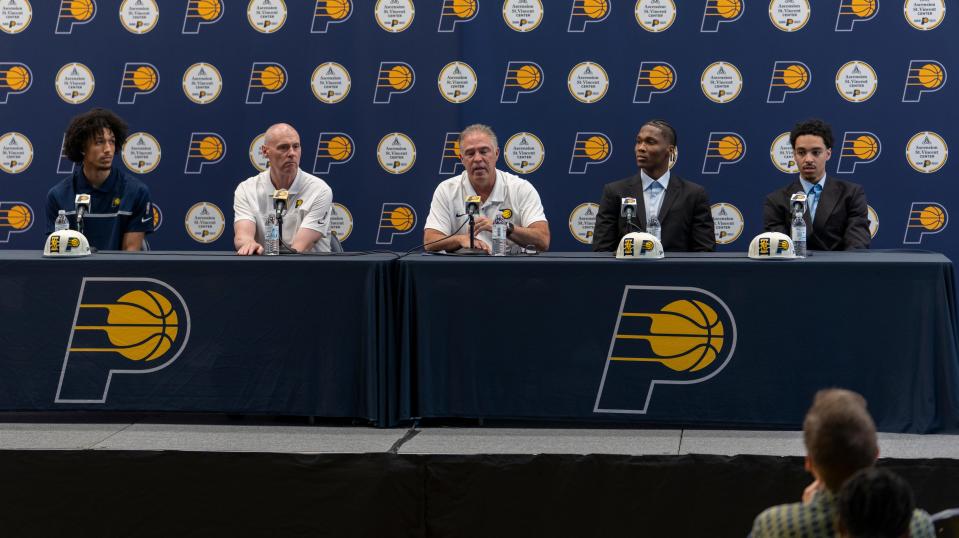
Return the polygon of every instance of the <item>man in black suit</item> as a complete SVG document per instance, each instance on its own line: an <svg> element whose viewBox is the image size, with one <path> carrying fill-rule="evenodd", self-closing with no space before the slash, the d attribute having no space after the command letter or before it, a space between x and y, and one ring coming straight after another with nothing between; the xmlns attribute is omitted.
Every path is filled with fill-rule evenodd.
<svg viewBox="0 0 959 538"><path fill-rule="evenodd" d="M652 120L643 124L636 138L635 148L636 162L640 170L637 174L605 185L596 220L592 245L594 251L615 251L621 238L630 231L645 231L650 213L655 212L661 225L661 241L665 251L713 251L715 243L713 222L705 188L670 173L669 164L671 154L675 151L677 137L674 129L663 120ZM625 217L621 217L621 202L624 197L636 198L637 206L634 225L628 226Z"/></svg>
<svg viewBox="0 0 959 538"><path fill-rule="evenodd" d="M790 198L794 193L803 192L807 194L807 209L804 215L807 231L807 249L835 251L868 248L870 243L867 203L863 188L857 184L826 176L825 166L831 155L833 138L830 126L821 120L811 119L796 125L790 135L796 161L800 169L800 177L782 189L770 193L765 199L763 213L765 231L781 232L790 235L792 216Z"/></svg>

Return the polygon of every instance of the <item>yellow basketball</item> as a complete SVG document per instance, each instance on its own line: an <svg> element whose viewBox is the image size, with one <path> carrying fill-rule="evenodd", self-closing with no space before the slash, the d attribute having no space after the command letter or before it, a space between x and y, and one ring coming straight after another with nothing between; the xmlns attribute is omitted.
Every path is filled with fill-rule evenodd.
<svg viewBox="0 0 959 538"><path fill-rule="evenodd" d="M209 21L215 20L220 15L222 8L220 0L190 0L195 2L195 8L198 15L203 19Z"/></svg>
<svg viewBox="0 0 959 538"><path fill-rule="evenodd" d="M326 14L333 19L341 20L345 18L349 15L351 7L349 0L327 0L325 7Z"/></svg>
<svg viewBox="0 0 959 538"><path fill-rule="evenodd" d="M535 66L529 65L525 65L517 70L516 75L516 81L519 86L526 90L530 90L536 87L541 82L541 73Z"/></svg>
<svg viewBox="0 0 959 538"><path fill-rule="evenodd" d="M918 69L916 76L921 84L928 88L934 88L941 85L944 79L944 74L942 69L940 66L933 64L927 64Z"/></svg>
<svg viewBox="0 0 959 538"><path fill-rule="evenodd" d="M340 161L347 159L352 154L352 146L348 138L337 136L330 140L327 146L327 151L330 157L335 160Z"/></svg>
<svg viewBox="0 0 959 538"><path fill-rule="evenodd" d="M878 142L872 137L864 134L853 141L852 149L855 156L863 160L869 160L874 158L878 153Z"/></svg>
<svg viewBox="0 0 959 538"><path fill-rule="evenodd" d="M672 70L666 66L661 65L655 67L650 71L648 76L650 84L657 89L662 90L666 89L672 84L674 79Z"/></svg>
<svg viewBox="0 0 959 538"><path fill-rule="evenodd" d="M593 136L586 140L583 148L586 155L589 159L596 161L604 159L609 155L609 144L603 137Z"/></svg>
<svg viewBox="0 0 959 538"><path fill-rule="evenodd" d="M460 147L460 143L458 140L453 142L453 147L452 147L454 154L457 158L461 158Z"/></svg>
<svg viewBox="0 0 959 538"><path fill-rule="evenodd" d="M282 69L276 66L267 66L260 74L260 82L267 90L276 91L283 87L285 80L285 75Z"/></svg>
<svg viewBox="0 0 959 538"><path fill-rule="evenodd" d="M783 71L782 78L785 85L792 89L800 89L809 81L807 69L799 65L791 65Z"/></svg>
<svg viewBox="0 0 959 538"><path fill-rule="evenodd" d="M412 229L414 222L414 217L411 210L406 207L399 207L389 212L389 219L392 227L400 231L406 231Z"/></svg>
<svg viewBox="0 0 959 538"><path fill-rule="evenodd" d="M211 136L208 136L201 140L199 146L199 152L204 159L212 161L221 157L223 153L223 144L219 139Z"/></svg>
<svg viewBox="0 0 959 538"><path fill-rule="evenodd" d="M84 21L90 19L94 13L94 6L92 0L72 0L69 4L69 12L72 17L80 21Z"/></svg>
<svg viewBox="0 0 959 538"><path fill-rule="evenodd" d="M477 7L476 0L453 0L453 12L457 17L465 19L472 17L476 12Z"/></svg>
<svg viewBox="0 0 959 538"><path fill-rule="evenodd" d="M716 359L724 345L724 327L714 309L700 301L681 300L670 303L661 309L662 315L656 316L651 327L652 331L649 341L654 351L661 356L669 357L662 360L662 364L676 371L697 371L706 367Z"/></svg>
<svg viewBox="0 0 959 538"><path fill-rule="evenodd" d="M726 136L719 141L717 145L717 151L722 158L726 160L735 160L742 156L744 148L742 142L739 138L732 136Z"/></svg>
<svg viewBox="0 0 959 538"><path fill-rule="evenodd" d="M13 228L19 230L26 229L30 224L32 217L29 209L22 205L14 205L7 213L7 223Z"/></svg>
<svg viewBox="0 0 959 538"><path fill-rule="evenodd" d="M945 222L945 216L943 211L939 207L933 206L928 206L920 211L919 220L923 227L930 231L940 229Z"/></svg>
<svg viewBox="0 0 959 538"><path fill-rule="evenodd" d="M740 14L742 9L741 0L717 0L715 5L717 13L722 17L728 19L734 18Z"/></svg>
<svg viewBox="0 0 959 538"><path fill-rule="evenodd" d="M163 356L170 348L178 332L178 316L168 299L155 291L135 290L120 297L114 305L109 305L108 324L106 330L111 343L119 348L115 350L130 360L152 360Z"/></svg>
<svg viewBox="0 0 959 538"><path fill-rule="evenodd" d="M583 0L582 5L583 12L590 18L595 19L599 19L606 15L608 8L607 0Z"/></svg>
<svg viewBox="0 0 959 538"><path fill-rule="evenodd" d="M148 66L141 66L133 72L132 79L133 82L136 87L141 90L150 90L157 84L157 72Z"/></svg>
<svg viewBox="0 0 959 538"><path fill-rule="evenodd" d="M410 69L403 65L399 65L390 69L388 73L388 82L395 90L403 90L408 88L412 83L412 73Z"/></svg>
<svg viewBox="0 0 959 538"><path fill-rule="evenodd" d="M849 6L854 14L860 17L867 17L873 15L876 10L876 0L850 0Z"/></svg>
<svg viewBox="0 0 959 538"><path fill-rule="evenodd" d="M6 85L15 91L19 91L24 89L30 84L30 75L26 68L19 66L15 66L6 71L5 76L5 81Z"/></svg>

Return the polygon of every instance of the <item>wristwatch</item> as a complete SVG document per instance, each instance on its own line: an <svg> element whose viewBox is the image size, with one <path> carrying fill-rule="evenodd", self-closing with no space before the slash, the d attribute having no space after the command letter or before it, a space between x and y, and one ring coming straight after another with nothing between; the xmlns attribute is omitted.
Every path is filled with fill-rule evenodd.
<svg viewBox="0 0 959 538"><path fill-rule="evenodd" d="M508 222L507 224L506 235L508 238L513 232L515 227L513 223L512 222Z"/></svg>

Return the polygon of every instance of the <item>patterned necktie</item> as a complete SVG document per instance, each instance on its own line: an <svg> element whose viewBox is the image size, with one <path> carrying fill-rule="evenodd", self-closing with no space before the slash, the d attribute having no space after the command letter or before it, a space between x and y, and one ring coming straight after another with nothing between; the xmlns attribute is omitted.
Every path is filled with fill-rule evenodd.
<svg viewBox="0 0 959 538"><path fill-rule="evenodd" d="M817 208L820 196L822 190L822 186L817 183L810 188L808 194L809 201L809 205L810 221L814 221Z"/></svg>

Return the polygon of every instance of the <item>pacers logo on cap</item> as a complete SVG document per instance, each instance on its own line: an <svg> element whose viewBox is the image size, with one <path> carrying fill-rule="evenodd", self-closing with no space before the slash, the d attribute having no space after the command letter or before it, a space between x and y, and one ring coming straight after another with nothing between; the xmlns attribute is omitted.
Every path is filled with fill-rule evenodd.
<svg viewBox="0 0 959 538"><path fill-rule="evenodd" d="M936 202L913 202L910 208L903 244L921 244L925 235L934 235L943 231L948 223L948 212L944 206Z"/></svg>
<svg viewBox="0 0 959 538"><path fill-rule="evenodd" d="M573 3L568 26L568 32L584 32L587 24L602 22L608 18L611 6L609 0L573 0Z"/></svg>
<svg viewBox="0 0 959 538"><path fill-rule="evenodd" d="M505 0L503 6L503 18L508 27L517 32L528 32L533 30L539 26L543 19L544 11L542 0Z"/></svg>
<svg viewBox="0 0 959 538"><path fill-rule="evenodd" d="M147 63L137 63L127 62L124 67L118 99L118 104L134 104L137 95L146 95L154 92L159 84L159 75L158 70L153 64Z"/></svg>
<svg viewBox="0 0 959 538"><path fill-rule="evenodd" d="M311 33L328 33L329 25L342 23L349 19L353 11L353 5L352 0L317 0L314 9L313 19L311 29Z"/></svg>
<svg viewBox="0 0 959 538"><path fill-rule="evenodd" d="M945 0L906 0L903 9L904 16L908 24L914 28L921 31L931 30L939 26L942 22L946 13L946 5Z"/></svg>
<svg viewBox="0 0 959 538"><path fill-rule="evenodd" d="M5 243L9 242L12 234L26 232L32 227L34 220L34 212L31 206L25 202L13 201L0 201L0 243Z"/></svg>
<svg viewBox="0 0 959 538"><path fill-rule="evenodd" d="M394 94L402 94L408 92L413 86L415 82L415 75L412 66L404 62L381 62L379 66L375 89L373 102L376 104L385 104L390 103L391 99Z"/></svg>
<svg viewBox="0 0 959 538"><path fill-rule="evenodd" d="M652 94L661 94L670 92L676 86L677 74L676 69L669 63L657 61L643 61L640 66L634 94L633 103L650 103L652 99Z"/></svg>
<svg viewBox="0 0 959 538"><path fill-rule="evenodd" d="M0 136L0 170L10 174L16 174L25 171L31 164L34 154L33 147L29 139L21 133L15 132L9 132Z"/></svg>
<svg viewBox="0 0 959 538"><path fill-rule="evenodd" d="M946 70L940 62L932 60L911 60L907 72L902 102L907 103L919 102L922 94L939 91L946 84Z"/></svg>
<svg viewBox="0 0 959 538"><path fill-rule="evenodd" d="M190 336L190 315L184 299L175 289L162 281L146 278L113 278L85 277L82 282L77 306L54 403L106 403L114 374L150 374L168 367L182 354Z"/></svg>
<svg viewBox="0 0 959 538"><path fill-rule="evenodd" d="M261 33L272 33L277 31L282 28L286 21L287 17L287 9L284 0L250 0L247 11L247 18L250 25L257 31Z"/></svg>
<svg viewBox="0 0 959 538"><path fill-rule="evenodd" d="M378 25L387 32L396 33L404 31L411 26L415 15L415 8L412 0L378 0L374 8L374 16Z"/></svg>
<svg viewBox="0 0 959 538"><path fill-rule="evenodd" d="M393 244L395 237L410 234L415 228L417 219L415 210L411 205L404 203L384 203L381 210L376 242L377 245L388 245Z"/></svg>
<svg viewBox="0 0 959 538"><path fill-rule="evenodd" d="M576 132L569 170L569 174L585 174L589 166L606 162L610 158L612 151L612 143L608 136L603 133L597 132Z"/></svg>
<svg viewBox="0 0 959 538"><path fill-rule="evenodd" d="M6 0L0 9L0 31L10 34L16 34L25 30L29 25L32 19L32 7L29 0Z"/></svg>
<svg viewBox="0 0 959 538"><path fill-rule="evenodd" d="M772 0L769 7L769 16L771 21L776 28L782 31L789 32L794 32L804 27L807 23L811 15L810 5L808 0Z"/></svg>
<svg viewBox="0 0 959 538"><path fill-rule="evenodd" d="M96 14L97 8L95 0L60 0L59 13L55 30L55 34L71 34L73 30L74 25L81 25L86 24L92 21Z"/></svg>
<svg viewBox="0 0 959 538"><path fill-rule="evenodd" d="M746 147L743 137L737 133L731 132L711 132L708 139L702 172L704 174L718 174L722 166L738 163L744 158L746 151Z"/></svg>
<svg viewBox="0 0 959 538"><path fill-rule="evenodd" d="M796 61L776 61L774 64L767 99L767 103L785 103L786 95L804 92L809 86L811 82L811 71L807 65L802 62Z"/></svg>
<svg viewBox="0 0 959 538"><path fill-rule="evenodd" d="M322 175L329 174L332 166L345 164L351 160L355 152L353 139L348 134L341 132L322 132L319 136L313 169L313 173Z"/></svg>
<svg viewBox="0 0 959 538"><path fill-rule="evenodd" d="M697 288L648 286L626 286L622 299L594 408L597 413L645 414L649 411L654 388L658 385L688 385L708 381L724 369L734 354L737 338L736 322L728 306L712 292Z"/></svg>
<svg viewBox="0 0 959 538"><path fill-rule="evenodd" d="M65 155L65 133L62 138L60 154L57 169L57 174L73 174L76 164Z"/></svg>
<svg viewBox="0 0 959 538"><path fill-rule="evenodd" d="M738 20L742 15L744 7L743 0L705 0L705 6L703 18L700 31L710 33L719 31L720 24L733 22Z"/></svg>
<svg viewBox="0 0 959 538"><path fill-rule="evenodd" d="M0 62L0 104L7 104L10 94L21 94L26 92L32 86L33 78L32 72L26 64L18 62Z"/></svg>
<svg viewBox="0 0 959 538"><path fill-rule="evenodd" d="M878 12L879 8L878 0L840 0L839 7L835 29L838 32L848 32L853 30L856 23L873 19Z"/></svg>
<svg viewBox="0 0 959 538"><path fill-rule="evenodd" d="M846 131L844 135L837 167L837 173L854 173L857 165L871 163L878 159L881 152L881 144L879 139L874 133L868 132L852 132Z"/></svg>
<svg viewBox="0 0 959 538"><path fill-rule="evenodd" d="M539 90L543 84L543 70L537 63L529 61L509 61L506 71L501 98L501 103L517 103L521 94L533 93Z"/></svg>
<svg viewBox="0 0 959 538"><path fill-rule="evenodd" d="M454 32L456 24L473 20L478 12L479 8L479 0L443 0L439 22L438 32Z"/></svg>
<svg viewBox="0 0 959 538"><path fill-rule="evenodd" d="M184 173L187 174L201 174L204 166L209 165L216 164L222 161L226 152L226 145L224 139L219 134L210 132L194 132L191 135Z"/></svg>
<svg viewBox="0 0 959 538"><path fill-rule="evenodd" d="M634 12L637 23L645 30L651 32L655 33L664 31L670 27L675 21L677 14L676 6L673 0L637 0Z"/></svg>
<svg viewBox="0 0 959 538"><path fill-rule="evenodd" d="M456 132L446 132L439 171L439 175L454 175L464 168L461 158L459 142L460 133Z"/></svg>
<svg viewBox="0 0 959 538"><path fill-rule="evenodd" d="M262 104L264 95L279 93L285 89L287 82L287 73L285 68L280 64L273 62L257 62L252 65L246 100L246 104Z"/></svg>
<svg viewBox="0 0 959 538"><path fill-rule="evenodd" d="M201 26L216 23L222 19L223 14L225 7L223 0L186 0L186 9L182 32L184 34L198 34L200 30Z"/></svg>

